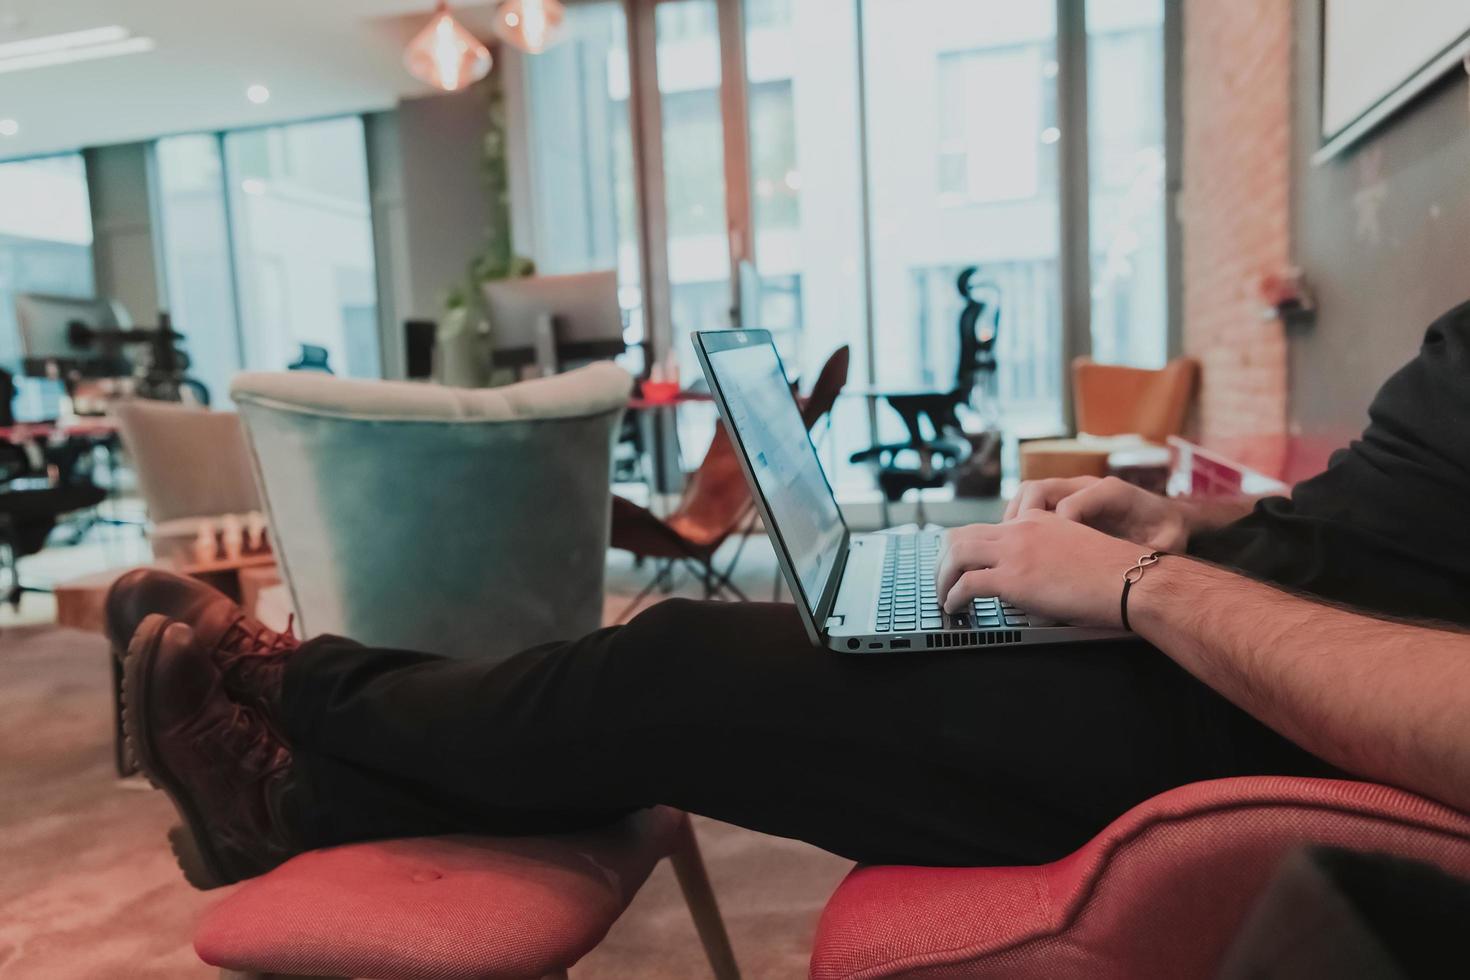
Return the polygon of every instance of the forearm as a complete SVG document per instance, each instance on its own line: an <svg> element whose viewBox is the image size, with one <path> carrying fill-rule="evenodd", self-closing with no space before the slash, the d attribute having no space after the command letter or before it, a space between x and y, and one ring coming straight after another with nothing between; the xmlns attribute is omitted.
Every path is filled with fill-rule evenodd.
<svg viewBox="0 0 1470 980"><path fill-rule="evenodd" d="M1171 556L1149 572L1130 595L1130 620L1137 631L1205 683L1278 732L1327 761L1366 778L1401 786L1470 810L1470 635L1380 620L1294 596L1209 565Z"/></svg>

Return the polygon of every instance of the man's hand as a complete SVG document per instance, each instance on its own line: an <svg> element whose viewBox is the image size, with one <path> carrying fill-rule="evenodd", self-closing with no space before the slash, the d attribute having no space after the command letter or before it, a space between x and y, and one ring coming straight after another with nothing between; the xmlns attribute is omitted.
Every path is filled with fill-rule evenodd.
<svg viewBox="0 0 1470 980"><path fill-rule="evenodd" d="M1031 510L1053 511L1060 517L1090 526L1105 533L1157 551L1180 552L1186 548L1191 531L1191 511L1185 503L1152 493L1113 477L1058 478L1024 482L1007 507L1004 520L1008 522Z"/></svg>
<svg viewBox="0 0 1470 980"><path fill-rule="evenodd" d="M978 524L947 531L940 558L937 584L945 609L953 614L964 611L973 597L999 596L1024 609L1068 624L1121 627L1120 600L1123 573L1141 557L1141 546L1108 535L1054 513L1030 509L1001 525Z"/></svg>

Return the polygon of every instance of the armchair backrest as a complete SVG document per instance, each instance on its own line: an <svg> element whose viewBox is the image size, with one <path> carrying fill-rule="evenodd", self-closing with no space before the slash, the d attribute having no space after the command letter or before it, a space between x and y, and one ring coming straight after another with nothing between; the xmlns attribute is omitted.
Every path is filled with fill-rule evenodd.
<svg viewBox="0 0 1470 980"><path fill-rule="evenodd" d="M234 413L143 399L119 402L113 410L123 444L131 459L149 517L156 525L187 518L247 513L261 508L240 418Z"/></svg>
<svg viewBox="0 0 1470 980"><path fill-rule="evenodd" d="M302 374L241 374L231 388L246 427L275 545L304 636L337 632L372 645L422 650L453 656L505 656L530 645L589 632L601 625L605 557L608 535L612 441L631 389L631 377L613 364L597 364L578 371L494 389L466 390L414 383L357 381Z"/></svg>
<svg viewBox="0 0 1470 980"><path fill-rule="evenodd" d="M1154 370L1096 363L1082 356L1073 361L1074 406L1078 431L1097 436L1140 434L1150 441L1162 443L1171 435L1178 435L1182 432L1199 373L1199 362L1187 357L1176 358L1161 369Z"/></svg>

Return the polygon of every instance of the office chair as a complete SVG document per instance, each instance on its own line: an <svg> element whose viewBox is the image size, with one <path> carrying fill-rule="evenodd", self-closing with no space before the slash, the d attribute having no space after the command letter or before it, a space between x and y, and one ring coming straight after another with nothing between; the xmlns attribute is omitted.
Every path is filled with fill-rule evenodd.
<svg viewBox="0 0 1470 980"><path fill-rule="evenodd" d="M324 347L312 344L302 343L300 353L297 360L288 365L288 371L313 371L330 375L334 373L329 364L329 351Z"/></svg>
<svg viewBox="0 0 1470 980"><path fill-rule="evenodd" d="M959 320L959 355L954 386L947 392L894 392L881 396L900 417L909 436L906 442L877 444L853 454L850 462L873 466L884 501L885 519L888 505L901 500L908 490L938 488L947 482L954 467L967 458L972 448L958 417L958 406L969 403L978 388L984 397L987 411L994 413L996 360L994 350L999 333L1001 309L999 287L987 281L975 282L976 267L961 272L956 287L966 302ZM911 456L918 461L910 466L907 461ZM926 435L923 423L927 422L930 431Z"/></svg>
<svg viewBox="0 0 1470 980"><path fill-rule="evenodd" d="M19 580L18 559L40 551L58 522L63 516L97 506L106 498L106 492L91 481L85 469L74 459L63 471L67 479L54 478L43 454L38 461L23 446L7 440L0 440L0 553L0 565L6 572L6 585L0 599L18 609L24 592L46 592L50 590L25 585ZM0 369L0 421L13 426L14 418L11 403L15 390L12 376Z"/></svg>

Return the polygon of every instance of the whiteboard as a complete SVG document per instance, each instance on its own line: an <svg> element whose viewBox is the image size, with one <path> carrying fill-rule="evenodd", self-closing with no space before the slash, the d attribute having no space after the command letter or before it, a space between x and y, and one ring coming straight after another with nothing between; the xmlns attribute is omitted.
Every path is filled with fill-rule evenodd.
<svg viewBox="0 0 1470 980"><path fill-rule="evenodd" d="M1444 72L1457 65L1470 46L1470 0L1323 0L1322 135L1326 150L1351 142L1398 108Z"/></svg>

